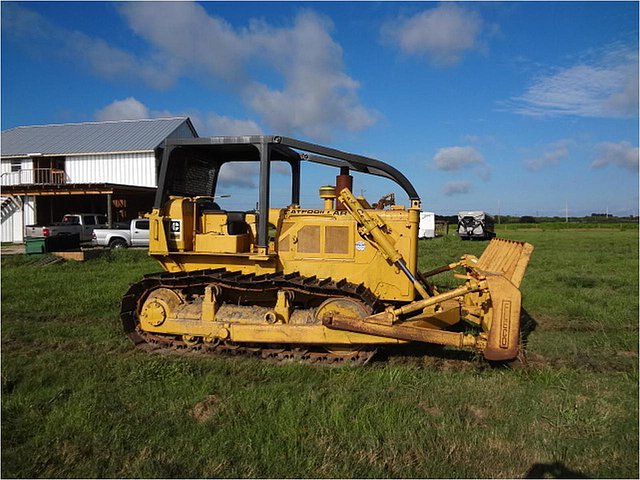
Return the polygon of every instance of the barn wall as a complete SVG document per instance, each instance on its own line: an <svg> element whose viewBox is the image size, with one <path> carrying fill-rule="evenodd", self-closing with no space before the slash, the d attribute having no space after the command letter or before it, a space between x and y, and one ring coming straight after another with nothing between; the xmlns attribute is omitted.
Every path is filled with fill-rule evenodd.
<svg viewBox="0 0 640 480"><path fill-rule="evenodd" d="M24 225L35 224L35 197L25 197L17 198L17 201L3 211L0 229L0 241L5 242L22 243L24 240ZM8 198L3 196L2 200Z"/></svg>
<svg viewBox="0 0 640 480"><path fill-rule="evenodd" d="M11 167L12 159L2 159L0 163L0 174L6 173L11 171ZM32 165L33 163L31 158L21 158L21 169L24 170L32 169Z"/></svg>
<svg viewBox="0 0 640 480"><path fill-rule="evenodd" d="M24 199L24 207L23 205L24 213L24 219L25 225L32 225L36 224L36 205L34 196L25 196Z"/></svg>
<svg viewBox="0 0 640 480"><path fill-rule="evenodd" d="M15 233L21 229L22 217L21 211L18 209L7 215L2 215L2 221L0 229L0 240L3 242L20 242L23 240L15 240ZM5 197L1 197L3 201Z"/></svg>
<svg viewBox="0 0 640 480"><path fill-rule="evenodd" d="M21 171L11 173L11 167L12 159L3 159L0 163L0 185L13 185L29 183L33 182L33 162L31 158L23 158L21 161Z"/></svg>
<svg viewBox="0 0 640 480"><path fill-rule="evenodd" d="M110 183L135 186L156 187L155 155L152 151L144 153L114 154L71 156L66 158L65 169L70 183Z"/></svg>

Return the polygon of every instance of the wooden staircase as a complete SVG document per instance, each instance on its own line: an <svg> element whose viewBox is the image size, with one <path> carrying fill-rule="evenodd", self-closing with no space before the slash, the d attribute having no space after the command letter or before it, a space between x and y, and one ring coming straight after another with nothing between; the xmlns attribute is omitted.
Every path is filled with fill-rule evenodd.
<svg viewBox="0 0 640 480"><path fill-rule="evenodd" d="M21 197L9 195L0 197L0 214L1 222L3 223L9 218L18 210L22 207L22 202L20 198Z"/></svg>

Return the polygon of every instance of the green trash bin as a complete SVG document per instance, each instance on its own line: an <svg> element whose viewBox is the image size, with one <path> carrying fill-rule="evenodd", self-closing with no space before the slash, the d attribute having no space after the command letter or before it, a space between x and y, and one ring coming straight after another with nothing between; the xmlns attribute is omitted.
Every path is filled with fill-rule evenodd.
<svg viewBox="0 0 640 480"><path fill-rule="evenodd" d="M40 254L45 253L45 238L27 238L26 241L25 250L26 254Z"/></svg>

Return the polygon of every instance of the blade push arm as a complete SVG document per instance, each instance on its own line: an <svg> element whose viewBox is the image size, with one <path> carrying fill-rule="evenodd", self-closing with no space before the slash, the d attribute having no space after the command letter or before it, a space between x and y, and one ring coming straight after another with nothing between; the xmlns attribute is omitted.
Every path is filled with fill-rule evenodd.
<svg viewBox="0 0 640 480"><path fill-rule="evenodd" d="M362 206L349 189L345 188L340 192L339 197L340 200L359 225L358 232L377 248L382 254L386 258L393 264L400 268L413 284L416 290L422 298L428 298L429 295L422 284L411 272L407 266L405 261L401 254L396 250L390 238L389 234L385 232L386 225L378 215L368 213Z"/></svg>

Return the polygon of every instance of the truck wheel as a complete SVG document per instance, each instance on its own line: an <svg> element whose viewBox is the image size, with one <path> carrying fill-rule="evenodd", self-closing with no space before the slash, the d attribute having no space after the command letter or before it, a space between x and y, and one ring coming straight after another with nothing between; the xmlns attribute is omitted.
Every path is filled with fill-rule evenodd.
<svg viewBox="0 0 640 480"><path fill-rule="evenodd" d="M125 240L120 238L114 238L116 239L112 239L109 243L109 247L112 249L123 249L127 247L127 244Z"/></svg>

